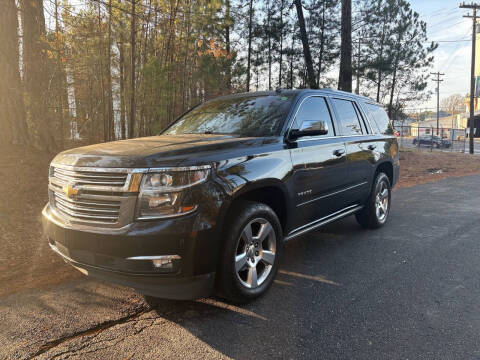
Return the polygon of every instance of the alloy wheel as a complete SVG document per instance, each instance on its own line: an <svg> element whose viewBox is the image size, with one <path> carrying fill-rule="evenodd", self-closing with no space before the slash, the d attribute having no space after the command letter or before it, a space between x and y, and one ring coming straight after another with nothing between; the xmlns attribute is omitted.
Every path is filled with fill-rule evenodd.
<svg viewBox="0 0 480 360"><path fill-rule="evenodd" d="M381 181L378 185L376 194L375 203L375 208L376 214L378 221L382 223L385 222L386 218L388 214L389 200L389 191L387 183L385 181Z"/></svg>
<svg viewBox="0 0 480 360"><path fill-rule="evenodd" d="M272 270L275 261L276 251L276 235L273 227L269 221L264 218L255 218L248 223L242 231L237 243L236 253L234 261L235 263L235 271L238 279L243 286L250 289L255 289L263 284Z"/></svg>

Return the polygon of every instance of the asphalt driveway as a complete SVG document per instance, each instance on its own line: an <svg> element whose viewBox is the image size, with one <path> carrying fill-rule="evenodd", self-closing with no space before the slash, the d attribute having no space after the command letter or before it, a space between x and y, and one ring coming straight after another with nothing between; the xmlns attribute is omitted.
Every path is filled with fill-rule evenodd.
<svg viewBox="0 0 480 360"><path fill-rule="evenodd" d="M452 178L410 188L399 189L394 192L392 213L387 226L377 231L363 231L351 217L288 243L277 280L266 296L247 306L233 306L216 299L206 299L194 302L163 301L152 310L134 291L84 278L63 283L59 286L14 294L0 299L0 358L84 358L105 359L188 358L241 358L393 359L480 359L480 175ZM66 271L66 264L57 271Z"/></svg>

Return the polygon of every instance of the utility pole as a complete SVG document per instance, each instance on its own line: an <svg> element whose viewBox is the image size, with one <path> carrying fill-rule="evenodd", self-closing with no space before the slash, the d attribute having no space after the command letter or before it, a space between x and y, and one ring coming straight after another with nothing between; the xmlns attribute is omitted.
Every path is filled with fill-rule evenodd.
<svg viewBox="0 0 480 360"><path fill-rule="evenodd" d="M437 137L439 134L439 95L440 91L439 90L440 82L444 80L439 79L441 78L439 77L445 75L445 74L438 72L436 73L430 73L431 75L435 75L437 78L432 81L438 82L437 83L437 117L436 115L437 121L436 131Z"/></svg>
<svg viewBox="0 0 480 360"><path fill-rule="evenodd" d="M475 86L475 63L476 41L477 15L477 9L480 9L480 5L472 3L468 4L463 3L458 7L466 9L472 9L474 15L467 14L462 17L468 18L472 18L473 22L472 29L472 50L471 71L470 94L470 113L469 150L469 154L474 154L474 108Z"/></svg>

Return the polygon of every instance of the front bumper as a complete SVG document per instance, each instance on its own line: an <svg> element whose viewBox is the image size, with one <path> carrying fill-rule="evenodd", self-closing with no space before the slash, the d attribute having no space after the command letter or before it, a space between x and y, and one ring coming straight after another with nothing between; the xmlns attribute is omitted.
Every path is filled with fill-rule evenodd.
<svg viewBox="0 0 480 360"><path fill-rule="evenodd" d="M202 217L195 213L187 216L166 220L135 222L121 229L76 229L65 224L48 205L43 210L43 229L52 249L60 255L65 261L86 274L109 281L134 288L143 294L172 299L193 299L210 295L214 285L216 265L218 257L218 236L216 228L198 223ZM155 267L152 262L144 257L176 255L169 265L164 267Z"/></svg>

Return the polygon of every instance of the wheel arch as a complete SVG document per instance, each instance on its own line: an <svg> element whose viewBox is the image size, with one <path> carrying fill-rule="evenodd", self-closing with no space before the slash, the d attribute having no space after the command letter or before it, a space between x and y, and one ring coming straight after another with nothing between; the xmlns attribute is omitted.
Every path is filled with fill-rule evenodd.
<svg viewBox="0 0 480 360"><path fill-rule="evenodd" d="M394 170L392 162L388 160L386 160L377 164L372 182L372 184L375 179L378 173L383 172L388 176L390 183L390 184L393 188L394 182Z"/></svg>
<svg viewBox="0 0 480 360"><path fill-rule="evenodd" d="M283 232L285 233L287 227L289 215L289 202L288 193L285 185L279 179L264 179L256 182L249 183L239 189L233 194L228 203L224 205L224 209L222 211L223 216L222 225L223 226L228 218L236 203L243 200L248 200L263 203L271 208L276 214L279 219Z"/></svg>

